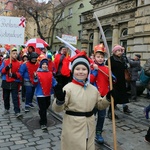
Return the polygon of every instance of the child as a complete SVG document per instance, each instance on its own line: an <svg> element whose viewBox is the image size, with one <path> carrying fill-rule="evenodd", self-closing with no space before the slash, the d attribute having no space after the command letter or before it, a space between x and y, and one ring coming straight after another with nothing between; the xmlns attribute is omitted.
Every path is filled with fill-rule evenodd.
<svg viewBox="0 0 150 150"><path fill-rule="evenodd" d="M10 58L4 60L1 65L0 70L2 74L2 86L1 86L3 90L4 107L5 109L4 114L8 114L9 113L10 105L10 92L12 96L12 100L14 107L14 111L17 118L21 117L23 115L20 112L20 104L18 90L19 85L21 80L21 76L19 72L19 69L21 64L17 59L17 50L18 49L14 48L12 50L11 48ZM11 61L10 59L11 57Z"/></svg>
<svg viewBox="0 0 150 150"><path fill-rule="evenodd" d="M34 78L34 82L37 83L35 90L35 95L36 95L39 108L40 121L39 122L42 130L46 130L47 129L46 124L47 126L47 110L50 105L50 94L51 88L57 84L57 83L53 76L52 75L52 71L51 73L48 69L48 62L47 58L43 58L40 63L40 65L37 71L34 75L35 75Z"/></svg>
<svg viewBox="0 0 150 150"><path fill-rule="evenodd" d="M103 97L108 93L109 89L109 71L108 66L106 66L104 65L105 57L105 52L106 52L104 47L103 44L100 44L94 47L94 63L96 63L91 66L93 66L91 72L90 78L90 82L97 88L102 97ZM105 120L106 113L106 109L102 110L95 109L98 116L97 118L96 133L96 139L100 144L104 143L104 140L101 134L103 129L103 125Z"/></svg>
<svg viewBox="0 0 150 150"><path fill-rule="evenodd" d="M110 103L110 92L105 96L102 98L99 93L98 91L93 85L89 84L88 77L89 72L90 74L90 66L89 61L84 51L83 51L71 58L71 70L73 77L73 81L64 86L63 91L61 91L57 85L54 89L56 96L56 98L53 103L52 107L54 111L60 112L64 110L65 110L65 112L63 122L61 141L61 150L94 150L95 148L94 138L95 136L95 118L93 114L94 113L93 109L96 107L99 109L106 109L106 108Z"/></svg>
<svg viewBox="0 0 150 150"><path fill-rule="evenodd" d="M22 64L19 71L21 75L24 80L25 92L26 90L25 99L26 97L25 102L25 112L29 112L30 110L30 108L34 108L34 105L32 103L35 89L34 80L34 72L36 72L37 68L38 70L39 64L38 65L37 60L38 54L36 52L32 52L32 53L29 54L31 55L28 55L29 62L28 60L26 63Z"/></svg>

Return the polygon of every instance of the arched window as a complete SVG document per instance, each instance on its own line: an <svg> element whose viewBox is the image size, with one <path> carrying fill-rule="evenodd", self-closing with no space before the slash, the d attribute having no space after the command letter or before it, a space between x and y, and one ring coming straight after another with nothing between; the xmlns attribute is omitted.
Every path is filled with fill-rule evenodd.
<svg viewBox="0 0 150 150"><path fill-rule="evenodd" d="M126 28L124 28L121 33L121 37L124 37L128 35L128 29Z"/></svg>
<svg viewBox="0 0 150 150"><path fill-rule="evenodd" d="M94 36L92 32L89 37L90 38L88 39L93 41Z"/></svg>
<svg viewBox="0 0 150 150"><path fill-rule="evenodd" d="M112 38L112 30L108 29L107 29L103 32L105 33L105 37L108 38Z"/></svg>
<svg viewBox="0 0 150 150"><path fill-rule="evenodd" d="M84 7L83 3L82 2L79 6L79 9Z"/></svg>

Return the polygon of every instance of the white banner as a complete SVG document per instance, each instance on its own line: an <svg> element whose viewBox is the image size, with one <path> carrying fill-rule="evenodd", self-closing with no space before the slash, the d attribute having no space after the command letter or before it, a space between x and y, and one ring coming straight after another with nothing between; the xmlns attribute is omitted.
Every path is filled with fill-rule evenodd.
<svg viewBox="0 0 150 150"><path fill-rule="evenodd" d="M8 44L23 45L24 43L24 27L20 26L19 27L20 21L21 18L17 17L12 17L0 16L0 44Z"/></svg>
<svg viewBox="0 0 150 150"><path fill-rule="evenodd" d="M73 36L64 34L62 34L62 39L71 44L76 45L77 43L77 36Z"/></svg>

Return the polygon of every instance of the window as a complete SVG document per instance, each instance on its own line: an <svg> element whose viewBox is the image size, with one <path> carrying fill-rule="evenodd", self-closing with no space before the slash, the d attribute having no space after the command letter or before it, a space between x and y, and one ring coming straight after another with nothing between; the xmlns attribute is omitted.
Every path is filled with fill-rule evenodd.
<svg viewBox="0 0 150 150"><path fill-rule="evenodd" d="M41 33L43 33L43 26L41 26Z"/></svg>
<svg viewBox="0 0 150 150"><path fill-rule="evenodd" d="M69 8L69 16L72 16L72 8Z"/></svg>
<svg viewBox="0 0 150 150"><path fill-rule="evenodd" d="M128 29L126 28L124 28L121 33L121 37L124 37L128 35Z"/></svg>
<svg viewBox="0 0 150 150"><path fill-rule="evenodd" d="M105 37L108 38L112 38L112 30L108 29L106 29L105 32Z"/></svg>
<svg viewBox="0 0 150 150"><path fill-rule="evenodd" d="M34 37L36 37L36 29L34 29Z"/></svg>
<svg viewBox="0 0 150 150"><path fill-rule="evenodd" d="M64 33L64 29L62 28L60 28L60 33L63 34Z"/></svg>
<svg viewBox="0 0 150 150"><path fill-rule="evenodd" d="M94 41L93 40L93 36L94 37L93 33L91 33L89 39L90 40Z"/></svg>
<svg viewBox="0 0 150 150"><path fill-rule="evenodd" d="M81 39L82 37L82 31L80 29L78 32L78 39Z"/></svg>
<svg viewBox="0 0 150 150"><path fill-rule="evenodd" d="M63 20L64 16L64 10L61 15L63 16L61 17Z"/></svg>
<svg viewBox="0 0 150 150"><path fill-rule="evenodd" d="M83 21L83 16L80 15L79 18L79 23L80 25Z"/></svg>
<svg viewBox="0 0 150 150"><path fill-rule="evenodd" d="M71 28L73 27L69 26L68 27L68 34L71 34Z"/></svg>
<svg viewBox="0 0 150 150"><path fill-rule="evenodd" d="M44 29L44 33L48 32L47 31L47 25L45 25Z"/></svg>
<svg viewBox="0 0 150 150"><path fill-rule="evenodd" d="M79 6L79 9L84 7L83 3L82 2Z"/></svg>

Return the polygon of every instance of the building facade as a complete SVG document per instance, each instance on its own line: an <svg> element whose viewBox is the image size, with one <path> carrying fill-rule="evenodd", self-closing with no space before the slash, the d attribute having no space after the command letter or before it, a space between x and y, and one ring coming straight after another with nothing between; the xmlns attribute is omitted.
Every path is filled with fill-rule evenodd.
<svg viewBox="0 0 150 150"><path fill-rule="evenodd" d="M57 25L55 29L55 32L53 38L54 38L52 48L53 46L53 51L57 51L62 44L57 38L56 40L56 36L62 37L63 34L68 35L74 37L76 36L77 38L77 42L74 46L79 49L81 49L81 44L82 26L81 27L82 18L81 13L92 9L92 5L90 4L88 0L64 0L62 4L58 5L55 9L55 14L58 15L56 14L61 15L59 14L62 10L62 19ZM62 9L63 6L63 11Z"/></svg>
<svg viewBox="0 0 150 150"><path fill-rule="evenodd" d="M96 21L93 14L95 13L99 19L103 28L105 35L109 48L110 54L112 47L116 44L120 44L126 48L127 55L132 57L135 53L137 54L141 54L143 62L142 63L148 58L149 58L150 50L150 28L149 24L150 20L150 1L148 0L95 0L91 0L90 2L93 6L93 10L82 13L82 17L84 18L82 22L82 32L83 30L82 39L82 47L83 49L87 49L89 55L94 52L93 51L93 47L97 44L101 42L102 42L101 34Z"/></svg>

